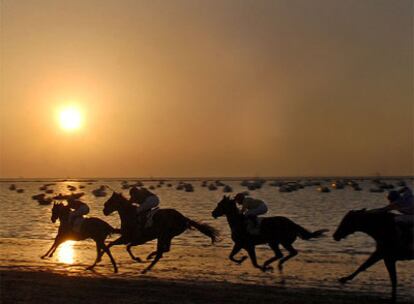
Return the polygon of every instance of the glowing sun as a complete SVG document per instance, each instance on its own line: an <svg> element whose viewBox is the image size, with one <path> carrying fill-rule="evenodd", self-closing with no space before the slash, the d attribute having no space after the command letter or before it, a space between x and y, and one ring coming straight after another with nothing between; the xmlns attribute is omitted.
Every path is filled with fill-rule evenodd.
<svg viewBox="0 0 414 304"><path fill-rule="evenodd" d="M72 131L76 130L80 128L82 124L82 116L80 110L74 107L67 107L60 110L59 115L59 123L62 128L67 131Z"/></svg>

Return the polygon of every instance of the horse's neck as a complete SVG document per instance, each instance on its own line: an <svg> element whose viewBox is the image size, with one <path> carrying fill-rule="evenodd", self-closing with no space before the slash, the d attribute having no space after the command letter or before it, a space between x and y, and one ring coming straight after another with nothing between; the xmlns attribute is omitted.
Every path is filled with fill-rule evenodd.
<svg viewBox="0 0 414 304"><path fill-rule="evenodd" d="M68 222L70 210L66 209L62 210L61 211L59 214L59 220L61 223L65 223Z"/></svg>
<svg viewBox="0 0 414 304"><path fill-rule="evenodd" d="M235 212L226 214L226 217L229 225L232 230L237 229L243 225L242 220L242 215L237 212L236 211L238 210L235 210Z"/></svg>
<svg viewBox="0 0 414 304"><path fill-rule="evenodd" d="M378 218L370 218L363 222L365 223L359 227L356 231L359 231L367 234L376 240L381 240L388 234L392 233L390 229L392 228L391 226L386 223L383 222L381 218L377 219Z"/></svg>
<svg viewBox="0 0 414 304"><path fill-rule="evenodd" d="M119 208L118 212L120 216L121 222L121 226L122 224L122 222L127 223L133 220L134 222L135 220L135 210L136 208L132 205L128 203L130 202L125 201L122 206L123 207Z"/></svg>

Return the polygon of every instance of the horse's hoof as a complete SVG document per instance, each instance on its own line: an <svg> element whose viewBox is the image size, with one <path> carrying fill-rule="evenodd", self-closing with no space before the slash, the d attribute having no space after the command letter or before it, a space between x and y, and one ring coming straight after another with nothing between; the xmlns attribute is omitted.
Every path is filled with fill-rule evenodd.
<svg viewBox="0 0 414 304"><path fill-rule="evenodd" d="M42 256L39 258L43 259L46 259L46 256Z"/></svg>
<svg viewBox="0 0 414 304"><path fill-rule="evenodd" d="M147 270L145 269L140 273L142 274L146 274Z"/></svg>
<svg viewBox="0 0 414 304"><path fill-rule="evenodd" d="M114 269L114 273L118 273L118 269Z"/></svg>
<svg viewBox="0 0 414 304"><path fill-rule="evenodd" d="M344 284L348 282L346 281L350 280L346 277L343 277L338 280L341 284Z"/></svg>
<svg viewBox="0 0 414 304"><path fill-rule="evenodd" d="M263 272L266 272L271 271L269 272L273 271L273 267L271 266L263 266L262 269Z"/></svg>
<svg viewBox="0 0 414 304"><path fill-rule="evenodd" d="M135 260L135 261L139 263L143 263L143 260L141 258L137 257L133 259Z"/></svg>
<svg viewBox="0 0 414 304"><path fill-rule="evenodd" d="M282 272L283 270L283 265L281 264L279 264L278 267L279 272Z"/></svg>

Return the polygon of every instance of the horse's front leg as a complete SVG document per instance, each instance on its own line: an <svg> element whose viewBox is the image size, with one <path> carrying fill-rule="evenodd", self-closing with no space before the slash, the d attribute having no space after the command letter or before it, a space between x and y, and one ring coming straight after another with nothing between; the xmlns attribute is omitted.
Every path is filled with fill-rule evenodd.
<svg viewBox="0 0 414 304"><path fill-rule="evenodd" d="M239 253L242 248L242 247L239 243L235 243L233 248L229 256L229 259L234 262L238 264L240 264L245 260L247 259L247 256L243 256L239 259L234 258L234 256L238 253Z"/></svg>
<svg viewBox="0 0 414 304"><path fill-rule="evenodd" d="M42 256L40 257L43 259L47 257L52 257L53 255L53 254L57 248L63 241L63 240L58 233L52 245L48 251Z"/></svg>
<svg viewBox="0 0 414 304"><path fill-rule="evenodd" d="M391 298L392 303L395 303L396 301L396 297L397 279L397 275L396 271L395 260L385 259L384 258L384 262L387 269L389 273L390 278L392 285L392 300Z"/></svg>
<svg viewBox="0 0 414 304"><path fill-rule="evenodd" d="M355 272L348 276L340 278L339 281L344 284L345 283L350 280L351 280L357 276L360 272L364 271L383 258L382 254L377 250L358 268Z"/></svg>
<svg viewBox="0 0 414 304"><path fill-rule="evenodd" d="M259 265L258 265L256 257L255 247L256 246L252 245L246 248L246 249L248 253L252 263L255 268L258 268L263 271L266 271L267 269Z"/></svg>

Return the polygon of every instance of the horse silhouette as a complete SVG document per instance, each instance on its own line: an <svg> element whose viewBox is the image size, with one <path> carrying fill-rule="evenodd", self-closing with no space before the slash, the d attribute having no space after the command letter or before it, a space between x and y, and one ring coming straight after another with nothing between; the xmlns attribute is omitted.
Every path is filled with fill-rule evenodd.
<svg viewBox="0 0 414 304"><path fill-rule="evenodd" d="M149 271L162 257L164 253L170 251L171 242L174 237L179 235L188 229L194 228L211 238L213 243L216 241L219 233L215 228L207 224L194 221L186 217L174 209L160 209L154 214L152 219L153 223L149 228L143 228L138 222L136 209L137 207L127 200L121 193L113 192L112 196L105 202L103 212L106 216L116 211L119 213L121 224L121 237L109 244L108 248L113 246L122 244L127 245L126 249L133 260L141 262L142 260L138 257L134 257L130 247L140 245L157 238L157 250L151 253L147 256L147 260L155 257L148 267L143 270L142 273Z"/></svg>
<svg viewBox="0 0 414 304"><path fill-rule="evenodd" d="M292 245L297 237L307 240L321 237L328 230L324 229L313 232L309 231L285 217L280 216L270 217L264 217L261 222L259 234L255 235L250 234L246 229L246 218L237 207L235 201L228 196L223 196L222 200L218 203L211 215L215 218L225 215L231 230L231 237L234 243L234 246L228 258L236 263L241 264L248 257L244 256L239 259L234 257L242 249L246 249L254 267L261 269L263 271L274 269L269 265L279 259L278 267L281 272L284 263L298 254L298 252ZM255 246L261 244L268 244L276 255L264 262L263 266L258 265L256 257ZM279 247L281 245L290 253L285 257Z"/></svg>
<svg viewBox="0 0 414 304"><path fill-rule="evenodd" d="M401 260L409 260L414 259L414 233L413 228L404 227L406 231L402 230L396 226L394 219L395 215L391 213L383 212L374 212L363 209L349 211L342 220L333 236L337 242L356 232L362 232L367 234L373 238L376 242L376 249L366 261L354 272L350 275L339 279L340 283L345 283L356 277L360 272L364 271L379 261L383 260L388 271L392 285L392 302L396 302L397 290L397 284L396 261Z"/></svg>
<svg viewBox="0 0 414 304"><path fill-rule="evenodd" d="M97 255L96 259L93 265L90 266L86 269L93 269L97 263L101 260L102 255L105 253L109 256L116 274L118 271L116 263L105 243L106 238L111 234L116 233L120 233L119 229L114 228L106 222L98 218L93 217L89 218L85 218L81 225L79 232L74 232L71 228L69 221L70 208L61 203L53 204L51 220L54 224L58 218L60 222L59 228L52 247L40 258L52 257L59 245L69 240L79 241L91 238L95 241L96 245Z"/></svg>

